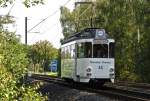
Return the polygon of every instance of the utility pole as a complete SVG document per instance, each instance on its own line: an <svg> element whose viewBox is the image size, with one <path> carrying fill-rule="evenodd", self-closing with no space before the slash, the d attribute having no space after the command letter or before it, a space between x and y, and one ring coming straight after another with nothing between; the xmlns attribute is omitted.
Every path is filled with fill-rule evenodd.
<svg viewBox="0 0 150 101"><path fill-rule="evenodd" d="M27 17L25 17L25 43L27 46Z"/></svg>
<svg viewBox="0 0 150 101"><path fill-rule="evenodd" d="M91 13L93 13L91 17L89 17L91 18L86 20L88 21L89 20L90 23L89 23L91 27L95 27L93 25L93 19L95 16L95 12L94 3L92 2L87 1L89 2L82 2L84 1L80 2L75 2L75 10L77 6L80 5L92 5L92 10L90 11L94 11ZM79 14L75 15L75 18L75 19L77 23L76 26L78 32L79 21L79 17L78 19L76 16L80 15ZM77 13L79 13L78 11Z"/></svg>

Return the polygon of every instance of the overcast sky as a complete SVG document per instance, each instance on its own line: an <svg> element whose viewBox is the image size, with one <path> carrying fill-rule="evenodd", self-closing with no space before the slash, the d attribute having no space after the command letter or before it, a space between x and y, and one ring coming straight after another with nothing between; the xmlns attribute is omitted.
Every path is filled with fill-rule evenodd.
<svg viewBox="0 0 150 101"><path fill-rule="evenodd" d="M21 40L24 44L24 36L25 31L24 26L25 22L24 20L27 15L28 19L28 30L30 29L43 19L52 14L68 1L69 0L45 0L45 5L39 5L35 7L27 8L25 8L23 4L22 5L21 0L16 0L16 2L13 7L10 13L10 15L11 15L15 16L16 22L17 23L13 25L16 27L9 27L10 30L17 31L16 33L17 35L21 35ZM37 27L29 33L28 34L28 44L33 44L38 41L41 40L46 40L50 41L53 45L54 47L59 48L60 46L60 38L63 38L61 26L59 21L60 17L60 11L56 13L56 14L49 18L43 23L42 23ZM4 15L7 14L12 6L12 5L6 8L1 8L0 11L0 15ZM70 2L65 6L71 9L73 9L75 0L70 0ZM38 33L31 33L33 32L40 32Z"/></svg>

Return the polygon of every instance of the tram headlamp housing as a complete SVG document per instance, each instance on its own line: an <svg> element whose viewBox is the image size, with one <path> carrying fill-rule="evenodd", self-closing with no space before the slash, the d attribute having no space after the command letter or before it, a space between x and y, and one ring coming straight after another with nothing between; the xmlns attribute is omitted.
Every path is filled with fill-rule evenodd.
<svg viewBox="0 0 150 101"><path fill-rule="evenodd" d="M91 68L87 68L86 70L87 72L91 72Z"/></svg>
<svg viewBox="0 0 150 101"><path fill-rule="evenodd" d="M86 72L89 72L87 73L92 72L92 67L91 66L87 66L86 68Z"/></svg>
<svg viewBox="0 0 150 101"><path fill-rule="evenodd" d="M109 72L114 72L114 69L112 68L110 68Z"/></svg>

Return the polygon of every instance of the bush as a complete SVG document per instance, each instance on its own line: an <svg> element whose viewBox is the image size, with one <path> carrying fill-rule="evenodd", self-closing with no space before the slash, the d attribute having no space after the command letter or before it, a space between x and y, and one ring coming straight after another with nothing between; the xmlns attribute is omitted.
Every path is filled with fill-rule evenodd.
<svg viewBox="0 0 150 101"><path fill-rule="evenodd" d="M136 74L130 71L126 70L122 70L121 72L120 70L120 75L119 76L121 81L125 81L134 82L139 82L140 81L140 77Z"/></svg>
<svg viewBox="0 0 150 101"><path fill-rule="evenodd" d="M0 34L0 100L9 101L15 101L19 100L24 101L41 101L46 100L46 97L42 97L42 95L37 93L35 88L36 88L37 85L31 86L25 86L22 79L27 71L28 65L29 64L27 56L27 50L25 45L21 44L18 38L17 39L14 33L4 32L1 31Z"/></svg>

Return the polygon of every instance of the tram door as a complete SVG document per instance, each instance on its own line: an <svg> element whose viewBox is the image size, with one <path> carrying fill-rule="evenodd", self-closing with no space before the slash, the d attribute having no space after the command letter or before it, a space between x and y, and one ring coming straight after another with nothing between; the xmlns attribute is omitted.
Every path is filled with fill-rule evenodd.
<svg viewBox="0 0 150 101"><path fill-rule="evenodd" d="M76 73L77 77L86 77L86 73L85 70L86 72L86 67L89 66L89 62L88 62L91 57L92 59L92 43L90 42L84 42L80 43L77 43L76 47L77 45L77 51L76 66Z"/></svg>

